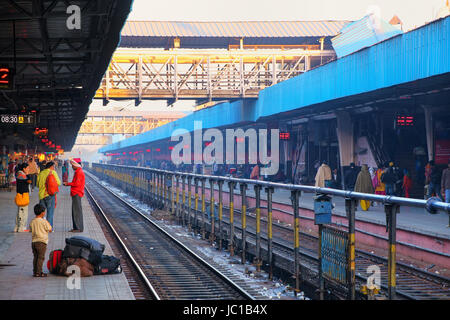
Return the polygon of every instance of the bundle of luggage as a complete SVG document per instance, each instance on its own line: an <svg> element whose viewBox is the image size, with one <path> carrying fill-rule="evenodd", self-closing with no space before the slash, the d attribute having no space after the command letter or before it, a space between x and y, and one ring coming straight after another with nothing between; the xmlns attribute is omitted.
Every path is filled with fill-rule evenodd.
<svg viewBox="0 0 450 320"><path fill-rule="evenodd" d="M103 255L105 247L104 245L93 239L81 236L75 236L70 238L65 239L66 245L64 249L54 250L50 252L47 267L50 273L70 276L73 274L66 269L73 265L77 266L80 270L80 277L86 277L96 275L121 273L122 269L120 263L120 259L113 256Z"/></svg>

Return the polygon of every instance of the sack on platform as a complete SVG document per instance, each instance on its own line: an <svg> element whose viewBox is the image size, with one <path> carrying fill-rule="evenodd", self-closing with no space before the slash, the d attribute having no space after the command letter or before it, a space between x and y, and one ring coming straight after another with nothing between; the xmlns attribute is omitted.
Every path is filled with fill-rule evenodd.
<svg viewBox="0 0 450 320"><path fill-rule="evenodd" d="M63 258L61 263L60 265L59 274L62 275L69 277L73 274L74 269L68 271L67 269L71 266L77 266L79 269L79 276L84 277L89 277L94 275L94 266L86 260L83 258Z"/></svg>
<svg viewBox="0 0 450 320"><path fill-rule="evenodd" d="M15 202L17 206L21 207L26 206L28 206L30 201L28 193L22 193L24 194L18 193L17 193L15 198Z"/></svg>

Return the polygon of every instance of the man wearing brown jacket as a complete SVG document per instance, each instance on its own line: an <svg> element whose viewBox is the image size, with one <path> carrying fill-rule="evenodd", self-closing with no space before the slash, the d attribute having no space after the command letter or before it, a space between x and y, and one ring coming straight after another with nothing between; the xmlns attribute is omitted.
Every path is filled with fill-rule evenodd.
<svg viewBox="0 0 450 320"><path fill-rule="evenodd" d="M28 163L28 171L32 181L31 186L32 191L34 191L34 189L37 185L37 176L39 173L39 168L36 162L33 158L34 157L30 157Z"/></svg>
<svg viewBox="0 0 450 320"><path fill-rule="evenodd" d="M450 159L448 163L448 168L445 169L442 174L441 183L441 189L444 195L445 195L445 199L446 203L450 203Z"/></svg>

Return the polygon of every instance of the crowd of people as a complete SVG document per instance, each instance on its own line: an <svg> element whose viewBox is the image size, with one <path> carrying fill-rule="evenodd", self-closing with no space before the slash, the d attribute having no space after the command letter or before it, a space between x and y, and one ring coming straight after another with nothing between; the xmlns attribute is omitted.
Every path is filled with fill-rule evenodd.
<svg viewBox="0 0 450 320"><path fill-rule="evenodd" d="M43 277L47 276L42 270L42 265L45 258L45 254L48 242L48 233L54 232L54 214L57 203L57 195L61 184L71 187L70 193L72 198L72 216L73 228L68 232L83 232L83 216L81 203L81 199L84 195L85 177L82 168L80 158L63 161L43 161L39 162L32 157L21 161L23 162L11 161L8 167L11 185L16 185L16 193L15 202L18 208L14 232L32 232L33 272L34 277ZM28 214L28 207L30 203L30 187L32 193L35 187L39 188L38 197L39 203L34 206L34 212L36 217L31 221L27 230ZM74 173L72 182L68 182L69 174L69 164L72 168ZM57 165L62 166L62 184L57 171Z"/></svg>
<svg viewBox="0 0 450 320"><path fill-rule="evenodd" d="M345 170L343 175L344 179L341 179L341 172L337 168L331 169L326 162L322 162L317 171L315 178L315 185L321 187L326 187L373 194L397 196L410 198L412 189L414 184L411 174L408 169L402 169L394 164L394 162L389 162L377 168L365 166L358 167L353 163ZM172 171L223 176L229 176L237 178L251 179L286 183L290 183L289 179L284 175L284 167L281 165L276 175L262 175L261 170L264 166L260 164L253 165L249 164L218 164L214 162L212 165L207 166L200 164L194 164L188 165L184 164L176 165L173 162L165 160L150 160L143 163L120 163L124 165L133 165ZM450 202L450 167L444 170L435 165L434 161L429 161L427 165L421 170L416 168L416 182L419 186L425 184L425 197L437 196L443 201ZM364 207L368 208L366 202Z"/></svg>
<svg viewBox="0 0 450 320"><path fill-rule="evenodd" d="M364 163L361 168L356 167L354 163L351 163L344 176L343 182L345 190L372 194L411 197L410 192L413 186L413 182L410 173L407 169L400 170L392 161L379 168L370 168ZM429 161L425 169L424 175L425 189L425 197L428 198L435 196L441 200L450 203L450 160L447 168L443 170L436 166L434 161ZM340 176L336 168L333 172L326 162L323 162L318 169L315 179L315 186L320 187L326 187L340 189ZM371 205L369 201L361 201L361 206L364 211L367 211Z"/></svg>

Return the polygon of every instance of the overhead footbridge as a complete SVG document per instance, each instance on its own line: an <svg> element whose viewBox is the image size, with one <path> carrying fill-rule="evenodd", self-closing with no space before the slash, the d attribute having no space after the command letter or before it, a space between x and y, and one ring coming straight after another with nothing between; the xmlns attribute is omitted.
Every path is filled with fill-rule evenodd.
<svg viewBox="0 0 450 320"><path fill-rule="evenodd" d="M203 101L214 101L226 99L257 98L260 90L303 73L335 58L335 53L331 45L331 40L349 21L291 21L277 22L263 21L241 22L180 22L158 21L128 21L122 32L122 42L115 53L94 98L104 99L105 105L109 99L136 99L137 105L143 100L157 99L172 102L182 99L191 99Z"/></svg>

